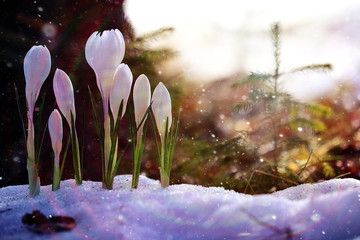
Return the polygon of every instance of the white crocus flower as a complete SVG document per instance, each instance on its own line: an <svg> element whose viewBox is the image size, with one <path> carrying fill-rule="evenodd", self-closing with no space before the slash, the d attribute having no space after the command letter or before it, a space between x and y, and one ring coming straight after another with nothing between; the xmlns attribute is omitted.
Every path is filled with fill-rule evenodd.
<svg viewBox="0 0 360 240"><path fill-rule="evenodd" d="M28 107L31 119L33 114L34 106L39 94L42 85L50 72L51 64L51 58L49 50L44 46L33 46L27 53L24 60L24 72L25 76L26 84L25 90Z"/></svg>
<svg viewBox="0 0 360 240"><path fill-rule="evenodd" d="M144 124L147 116L147 110L150 104L151 96L151 90L149 81L147 77L143 74L137 78L134 85L133 96L135 116L135 122L136 126L135 129L138 129L137 133L137 137L136 144L133 145L133 169L132 184L132 188L138 188L140 170L141 168L141 164L145 139L143 133ZM141 122L144 118L144 120L141 124Z"/></svg>
<svg viewBox="0 0 360 240"><path fill-rule="evenodd" d="M167 133L170 129L172 122L171 101L170 95L167 89L161 81L156 87L153 93L152 100L153 102L151 107L155 118L155 120L161 139L163 139L167 130ZM168 118L168 129L166 129L166 122Z"/></svg>
<svg viewBox="0 0 360 240"><path fill-rule="evenodd" d="M27 53L24 59L24 72L26 84L25 89L27 104L28 108L27 117L28 121L27 150L27 165L29 184L29 191L31 196L39 194L40 190L40 179L38 175L38 169L37 162L35 158L35 148L34 139L35 135L34 126L33 115L35 104L39 94L42 85L46 79L49 74L51 66L51 58L49 50L44 46L33 46Z"/></svg>
<svg viewBox="0 0 360 240"><path fill-rule="evenodd" d="M131 88L133 80L133 76L131 71L127 64L120 64L116 70L114 76L114 82L111 90L110 97L110 107L113 114L114 120L114 122L116 122L120 105L122 100L123 100L123 106L121 115L121 119L125 113L128 99L131 91Z"/></svg>
<svg viewBox="0 0 360 240"><path fill-rule="evenodd" d="M51 114L49 118L48 125L50 135L52 146L53 149L55 154L58 155L60 154L62 148L63 130L62 119L60 114L58 110L56 108Z"/></svg>
<svg viewBox="0 0 360 240"><path fill-rule="evenodd" d="M136 125L138 128L150 104L151 98L151 89L149 81L145 74L141 74L136 80L134 86L133 95L135 118ZM140 137L142 133L143 123L138 132L138 137L140 134ZM145 122L146 118L144 121Z"/></svg>
<svg viewBox="0 0 360 240"><path fill-rule="evenodd" d="M57 104L61 112L62 112L70 127L71 129L71 114L72 112L74 123L75 121L76 115L75 108L74 93L72 84L70 79L66 73L62 70L60 69L56 69L53 81L53 88Z"/></svg>
<svg viewBox="0 0 360 240"><path fill-rule="evenodd" d="M97 85L100 91L102 98L104 117L104 159L105 163L103 165L105 169L103 169L104 176L103 180L108 179L108 170L109 160L114 162L111 156L111 133L109 109L109 100L112 88L113 88L115 77L114 79L115 72L124 57L125 51L125 42L121 32L117 29L114 30L106 30L101 33L95 32L88 38L85 48L85 56L88 63L95 73ZM115 154L117 151L117 147L115 147ZM111 186L106 186L107 188L111 188Z"/></svg>
<svg viewBox="0 0 360 240"><path fill-rule="evenodd" d="M87 41L85 48L85 53L86 59L88 63L95 72L97 85L101 93L102 99L103 99L104 115L108 114L108 103L111 89L113 84L114 76L115 71L119 65L121 63L125 53L125 42L121 32L117 29L114 30L106 30L101 33L95 32L91 35Z"/></svg>
<svg viewBox="0 0 360 240"><path fill-rule="evenodd" d="M82 178L80 156L79 145L75 125L76 114L75 109L75 104L73 87L70 79L66 73L62 69L57 69L54 76L53 83L53 88L57 104L60 110L65 117L69 125L71 134L72 147L73 155L73 159L75 171L75 180L78 185L82 184Z"/></svg>
<svg viewBox="0 0 360 240"><path fill-rule="evenodd" d="M53 190L57 190L60 186L59 185L60 181L59 177L59 173L60 155L62 147L63 131L62 118L60 114L56 108L51 114L49 118L48 124L49 130L52 146L54 153L54 159L53 184L52 188Z"/></svg>

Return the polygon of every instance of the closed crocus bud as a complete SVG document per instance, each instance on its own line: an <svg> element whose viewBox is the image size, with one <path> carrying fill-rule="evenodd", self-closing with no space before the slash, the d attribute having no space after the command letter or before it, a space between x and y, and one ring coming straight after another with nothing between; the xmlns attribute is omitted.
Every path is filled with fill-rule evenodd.
<svg viewBox="0 0 360 240"><path fill-rule="evenodd" d="M133 80L133 76L131 71L127 64L120 64L117 68L114 75L114 82L111 90L110 97L110 107L113 114L114 120L116 122L120 105L122 100L123 100L123 106L122 110L121 117L122 118L126 110L127 103L130 93Z"/></svg>
<svg viewBox="0 0 360 240"><path fill-rule="evenodd" d="M24 71L26 83L25 92L26 90L26 97L28 104L28 108L32 115L33 110L35 103L40 91L42 85L49 74L51 66L51 59L49 50L44 46L33 46L27 53L24 60Z"/></svg>
<svg viewBox="0 0 360 240"><path fill-rule="evenodd" d="M113 30L106 30L101 33L95 32L91 35L87 41L85 49L85 53L86 59L88 63L95 72L96 76L97 85L101 93L103 100L104 107L108 106L107 102L109 99L111 88L113 84L113 78L115 71L122 60L124 56L125 50L125 42L121 32L117 29ZM107 109L103 110L107 112Z"/></svg>
<svg viewBox="0 0 360 240"><path fill-rule="evenodd" d="M170 95L167 89L161 81L156 87L153 93L152 100L153 101L152 105L152 109L155 119L156 124L161 138L163 138L167 130L168 132L170 128L172 123L171 101ZM168 118L168 129L166 129L166 121Z"/></svg>
<svg viewBox="0 0 360 240"><path fill-rule="evenodd" d="M141 121L145 115L146 111L150 104L151 96L151 90L149 81L145 74L141 74L136 80L134 85L133 96L135 115L135 121L137 126L139 126Z"/></svg>
<svg viewBox="0 0 360 240"><path fill-rule="evenodd" d="M75 107L74 96L73 87L70 79L66 73L60 69L56 69L53 81L53 88L57 104L61 112L62 112L66 119L71 129L71 114L72 112L74 123L76 118Z"/></svg>
<svg viewBox="0 0 360 240"><path fill-rule="evenodd" d="M61 115L57 109L55 109L51 114L49 118L48 124L52 145L53 151L54 149L55 154L60 154L62 148L63 128Z"/></svg>

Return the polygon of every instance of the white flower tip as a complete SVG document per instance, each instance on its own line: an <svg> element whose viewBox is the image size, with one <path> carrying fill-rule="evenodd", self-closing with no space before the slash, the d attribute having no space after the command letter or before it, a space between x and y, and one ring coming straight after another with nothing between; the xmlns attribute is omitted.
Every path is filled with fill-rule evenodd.
<svg viewBox="0 0 360 240"><path fill-rule="evenodd" d="M150 104L151 98L151 90L150 83L146 75L145 74L141 74L136 80L134 85L133 96L135 115L135 122L138 127L142 119L146 113L146 111Z"/></svg>
<svg viewBox="0 0 360 240"><path fill-rule="evenodd" d="M59 154L61 152L62 144L63 131L62 120L61 116L58 110L56 108L50 115L48 123L50 136L52 144L52 147L55 153Z"/></svg>
<svg viewBox="0 0 360 240"><path fill-rule="evenodd" d="M57 103L61 112L62 112L70 126L71 126L71 113L73 114L74 122L76 117L75 107L74 96L73 87L70 79L66 73L62 70L60 69L56 69L54 76L53 83L53 88L56 100Z"/></svg>
<svg viewBox="0 0 360 240"><path fill-rule="evenodd" d="M51 58L50 53L46 46L38 46L36 45L31 47L31 48L27 53L24 59L24 72L26 84L26 97L29 105L35 104L38 94L43 83L49 75L51 67Z"/></svg>
<svg viewBox="0 0 360 240"><path fill-rule="evenodd" d="M171 101L171 98L169 93L167 89L161 81L156 87L153 94L152 101L152 111L153 111L157 126L159 132L161 136L165 134L166 129L166 119L168 119L168 127L167 131L169 131L172 123Z"/></svg>
<svg viewBox="0 0 360 240"><path fill-rule="evenodd" d="M87 61L90 66L95 72L96 76L97 85L102 95L102 99L108 99L110 94L111 88L113 84L113 80L114 74L117 68L122 61L125 53L125 42L123 36L119 30L106 30L101 33L95 32L91 35L87 41L85 48L85 56Z"/></svg>
<svg viewBox="0 0 360 240"><path fill-rule="evenodd" d="M127 102L131 91L131 88L133 80L133 76L131 71L128 65L124 64L119 64L119 65L116 69L113 79L113 83L110 94L110 107L113 114L113 116L115 120L116 121L118 114L119 109L122 99L123 101L123 107L121 115L121 119L125 113L126 109Z"/></svg>

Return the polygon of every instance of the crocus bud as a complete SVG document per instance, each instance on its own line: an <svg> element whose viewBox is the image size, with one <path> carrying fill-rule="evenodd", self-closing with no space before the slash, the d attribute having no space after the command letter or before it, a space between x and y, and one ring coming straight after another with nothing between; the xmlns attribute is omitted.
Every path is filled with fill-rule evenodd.
<svg viewBox="0 0 360 240"><path fill-rule="evenodd" d="M85 48L85 53L86 59L88 63L95 72L96 76L97 85L101 93L103 100L104 107L108 106L108 104L111 88L113 84L113 78L115 71L122 60L124 56L125 50L125 42L121 32L117 29L114 30L106 30L101 33L95 32L91 35L87 41ZM104 111L108 111L106 108Z"/></svg>
<svg viewBox="0 0 360 240"><path fill-rule="evenodd" d="M122 100L123 100L123 107L121 117L122 118L126 110L127 103L130 93L133 80L133 76L131 71L127 64L120 64L117 68L114 75L114 80L110 95L110 107L113 114L114 120L116 122L120 105Z"/></svg>
<svg viewBox="0 0 360 240"><path fill-rule="evenodd" d="M76 112L75 114L75 107L74 96L73 87L70 79L66 73L60 69L56 69L53 81L53 88L57 104L60 110L65 117L71 129L71 112L75 123Z"/></svg>
<svg viewBox="0 0 360 240"><path fill-rule="evenodd" d="M51 114L49 118L48 124L51 141L53 150L54 150L55 154L60 154L62 148L63 128L62 123L62 119L60 114L56 108Z"/></svg>
<svg viewBox="0 0 360 240"><path fill-rule="evenodd" d="M136 80L134 86L133 95L135 118L136 125L139 126L141 121L145 115L146 111L150 104L151 96L151 90L149 81L145 74L141 74Z"/></svg>
<svg viewBox="0 0 360 240"><path fill-rule="evenodd" d="M170 128L172 123L171 101L170 95L167 89L161 81L156 87L153 93L152 100L153 101L152 105L152 109L155 119L156 124L161 138L163 138L167 130L168 132ZM168 129L166 129L166 121L168 118Z"/></svg>
<svg viewBox="0 0 360 240"><path fill-rule="evenodd" d="M26 93L26 97L28 104L29 112L31 112L31 118L35 103L40 91L42 85L49 74L51 66L51 59L49 50L44 46L33 46L27 53L24 60L24 70L26 85L25 89Z"/></svg>

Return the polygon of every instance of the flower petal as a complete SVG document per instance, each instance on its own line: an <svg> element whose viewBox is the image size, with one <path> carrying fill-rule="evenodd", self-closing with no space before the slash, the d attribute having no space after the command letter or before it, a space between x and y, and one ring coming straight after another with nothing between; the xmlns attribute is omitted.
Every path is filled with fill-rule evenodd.
<svg viewBox="0 0 360 240"><path fill-rule="evenodd" d="M116 69L121 62L124 56L125 50L125 43L122 35L119 30L107 30L102 32L102 34L96 32L91 35L88 40L86 44L85 50L86 58L89 64L96 74L97 82L98 87L102 95L103 100L108 100L113 83L113 77Z"/></svg>
<svg viewBox="0 0 360 240"><path fill-rule="evenodd" d="M151 89L149 81L145 74L141 74L136 80L134 85L133 96L135 115L135 122L138 127L145 114L148 107L149 107L151 99Z"/></svg>
<svg viewBox="0 0 360 240"><path fill-rule="evenodd" d="M92 49L94 48L94 43L97 43L93 40L95 39L98 32L96 31L89 37L86 43L85 50L85 56L87 61L89 65L93 68L92 63L93 58L94 58Z"/></svg>
<svg viewBox="0 0 360 240"><path fill-rule="evenodd" d="M52 146L53 149L55 153L59 154L61 152L63 135L63 130L62 119L60 114L56 108L51 114L48 121L49 130Z"/></svg>
<svg viewBox="0 0 360 240"><path fill-rule="evenodd" d="M122 99L123 101L123 110L121 116L122 118L126 110L127 103L130 93L133 80L133 76L131 71L127 64L120 64L117 68L114 75L114 83L111 90L110 99L110 107L113 114L114 120L116 122L118 114L118 112L121 102Z"/></svg>
<svg viewBox="0 0 360 240"><path fill-rule="evenodd" d="M30 109L35 103L43 83L49 75L51 66L51 58L49 50L44 46L33 46L27 53L24 59L24 72L26 84L25 90L28 103Z"/></svg>
<svg viewBox="0 0 360 240"><path fill-rule="evenodd" d="M164 136L166 131L169 131L172 123L171 101L170 95L167 89L161 81L156 87L153 93L152 100L153 101L152 106L152 110L154 114L155 119L160 136L162 137ZM166 121L168 118L168 129L164 129L166 128Z"/></svg>
<svg viewBox="0 0 360 240"><path fill-rule="evenodd" d="M60 69L56 69L53 81L53 88L57 104L61 112L62 112L66 119L70 127L71 127L71 113L73 114L74 122L76 117L75 108L74 96L73 87L70 79L66 73Z"/></svg>

